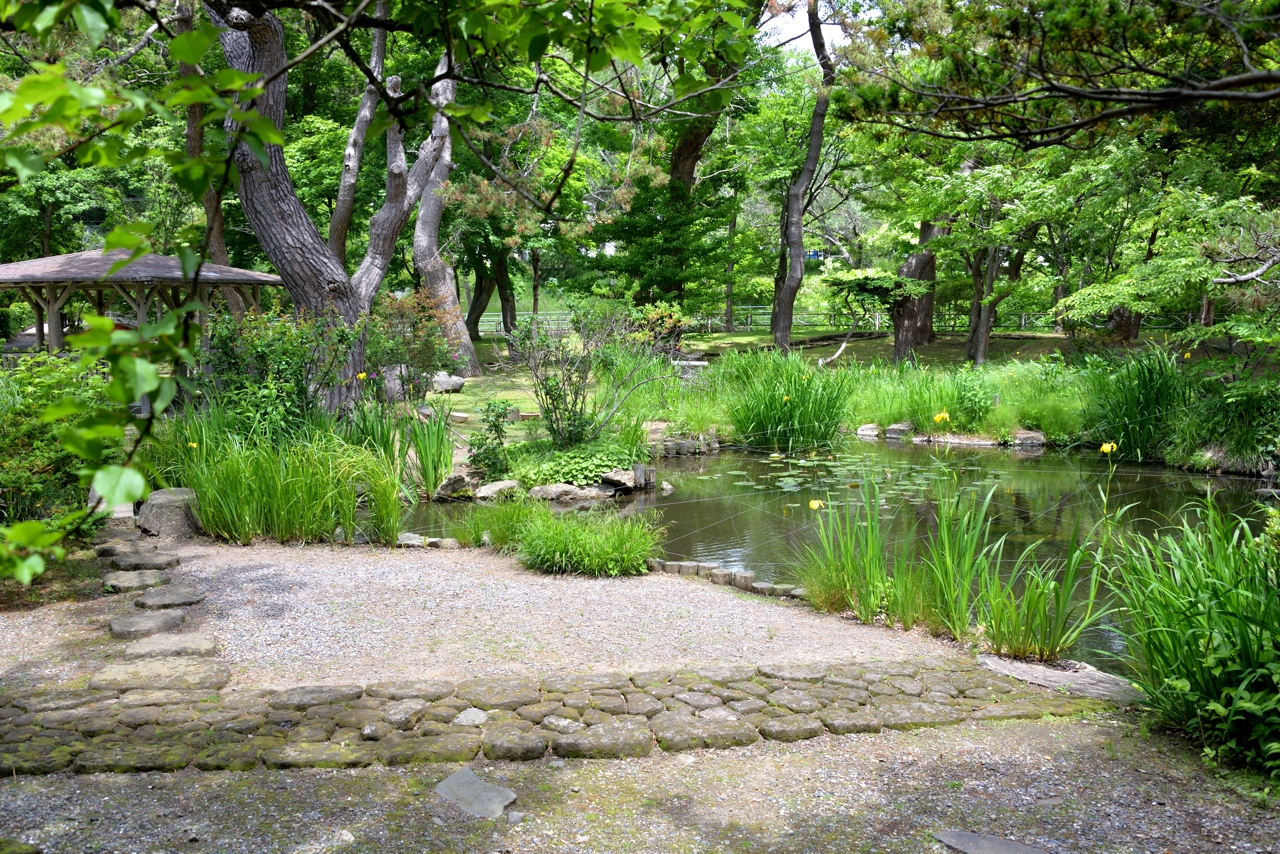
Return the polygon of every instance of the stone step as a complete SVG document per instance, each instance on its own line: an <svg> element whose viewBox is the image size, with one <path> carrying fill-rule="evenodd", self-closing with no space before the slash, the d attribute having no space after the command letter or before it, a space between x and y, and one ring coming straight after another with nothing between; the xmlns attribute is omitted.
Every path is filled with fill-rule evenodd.
<svg viewBox="0 0 1280 854"><path fill-rule="evenodd" d="M121 664L109 665L101 670L89 681L91 689L124 691L135 690L172 690L221 689L230 679L230 671L227 666L207 658L182 656L176 657L142 659Z"/></svg>
<svg viewBox="0 0 1280 854"><path fill-rule="evenodd" d="M180 558L176 555L164 553L142 553L113 556L111 563L112 567L122 571L155 570L162 570L177 566L180 562Z"/></svg>
<svg viewBox="0 0 1280 854"><path fill-rule="evenodd" d="M95 551L99 557L127 556L137 554L152 553L157 551L156 544L139 541L112 541L96 546Z"/></svg>
<svg viewBox="0 0 1280 854"><path fill-rule="evenodd" d="M205 592L192 587L183 585L171 585L166 587L155 589L139 597L134 603L137 607L150 610L166 609L193 605L198 604L204 600Z"/></svg>
<svg viewBox="0 0 1280 854"><path fill-rule="evenodd" d="M104 588L109 592L130 592L170 584L170 577L168 573L160 570L141 570L128 572L119 571L106 573L103 578Z"/></svg>
<svg viewBox="0 0 1280 854"><path fill-rule="evenodd" d="M125 659L154 658L181 656L212 657L216 655L216 644L211 635L200 633L160 633L126 645L124 649Z"/></svg>
<svg viewBox="0 0 1280 854"><path fill-rule="evenodd" d="M135 528L108 528L99 532L93 537L92 542L94 545L98 545L110 542L124 542L139 541L142 536L141 532Z"/></svg>
<svg viewBox="0 0 1280 854"><path fill-rule="evenodd" d="M181 609L167 609L167 610L126 614L111 618L109 622L110 631L113 637L125 640L134 640L179 628L185 620L185 611Z"/></svg>

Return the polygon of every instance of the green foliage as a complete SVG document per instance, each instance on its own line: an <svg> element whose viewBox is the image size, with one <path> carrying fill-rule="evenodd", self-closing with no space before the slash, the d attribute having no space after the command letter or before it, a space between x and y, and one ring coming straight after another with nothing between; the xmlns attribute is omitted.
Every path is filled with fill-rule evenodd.
<svg viewBox="0 0 1280 854"><path fill-rule="evenodd" d="M1091 360L1086 375L1091 397L1087 423L1091 437L1102 442L1114 442L1117 446L1116 456L1131 459L1161 459L1169 436L1172 419L1194 417L1189 408L1188 384L1179 369L1176 357L1154 347L1119 363L1098 359Z"/></svg>
<svg viewBox="0 0 1280 854"><path fill-rule="evenodd" d="M647 570L646 559L658 553L663 536L662 528L648 515L634 515L624 519L611 512L565 513L557 514L544 507L529 516L520 528L519 558L527 568L546 573L614 577L644 574Z"/></svg>
<svg viewBox="0 0 1280 854"><path fill-rule="evenodd" d="M14 321L14 317L8 306L0 306L0 342L8 341L16 332Z"/></svg>
<svg viewBox="0 0 1280 854"><path fill-rule="evenodd" d="M1083 632L1099 622L1108 612L1097 607L1101 572L1096 562L1090 572L1085 566L1093 561L1077 538L1078 530L1067 545L1067 558L1059 561L1040 561L1035 558L1036 545L1029 546L1018 559L1012 571L1007 573L997 562L986 563L979 578L978 621L985 642L994 655L1053 662L1078 641ZM1079 587L1087 584L1082 595Z"/></svg>
<svg viewBox="0 0 1280 854"><path fill-rule="evenodd" d="M880 519L878 488L874 479L863 476L865 487L862 503L847 502L842 510L830 507L819 518L817 546L809 548L797 574L800 583L808 593L810 601L823 610L838 612L849 610L861 621L869 625L885 610L885 602L890 586L890 566L894 551Z"/></svg>
<svg viewBox="0 0 1280 854"><path fill-rule="evenodd" d="M499 479L511 469L505 442L506 431L511 405L501 400L489 400L481 408L481 418L483 429L471 435L469 442L469 461L472 469L480 473L484 481L491 481Z"/></svg>
<svg viewBox="0 0 1280 854"><path fill-rule="evenodd" d="M339 323L329 323L323 320L251 314L238 321L230 315L216 316L211 323L208 349L201 354L208 371L206 386L231 413L237 430L267 436L290 432L318 404L318 395L333 383L356 334Z"/></svg>
<svg viewBox="0 0 1280 854"><path fill-rule="evenodd" d="M627 446L616 439L600 440L565 451L543 448L540 453L538 444L523 448L512 469L513 477L523 485L529 487L546 484L567 483L583 486L598 483L601 475L617 468L630 468L632 463L648 456L642 438L638 448L633 443Z"/></svg>
<svg viewBox="0 0 1280 854"><path fill-rule="evenodd" d="M96 372L87 372L79 362L68 358L37 354L18 358L13 368L0 371L0 522L9 523L31 519L48 519L84 508L87 495L87 483L82 482L83 459L60 442L60 434L66 426L76 427L84 424L88 410L106 403L106 379ZM80 410L61 426L43 418L44 410L55 403L76 406ZM118 444L113 443L109 456L113 461L119 459Z"/></svg>
<svg viewBox="0 0 1280 854"><path fill-rule="evenodd" d="M473 504L468 506L460 518L450 523L447 529L450 535L466 546L481 546L487 540L492 547L504 552L514 552L519 544L522 527L530 517L538 513L546 512L546 505L522 497L515 499L483 504Z"/></svg>
<svg viewBox="0 0 1280 854"><path fill-rule="evenodd" d="M368 380L379 385L384 399L395 397L406 400L420 400L432 392L431 377L438 371L452 371L458 364L460 354L454 353L442 331L440 323L440 311L425 291L415 291L398 298L391 294L384 295L377 301L366 325L366 364L370 370Z"/></svg>
<svg viewBox="0 0 1280 854"><path fill-rule="evenodd" d="M1121 541L1111 582L1124 609L1122 626L1146 700L1166 723L1192 734L1204 744L1207 754L1228 761L1243 761L1266 768L1274 778L1280 775L1280 581L1276 553L1266 538L1254 538L1245 520L1226 517L1211 500L1197 506L1198 519L1184 521L1180 529L1152 540L1137 537Z"/></svg>
<svg viewBox="0 0 1280 854"><path fill-rule="evenodd" d="M846 415L851 384L849 374L843 371L819 368L797 354L766 353L729 354L719 359L718 373L730 382L726 389L728 416L735 432L735 440L747 447L760 450L788 452L828 445L834 441Z"/></svg>
<svg viewBox="0 0 1280 854"><path fill-rule="evenodd" d="M988 513L994 492L994 488L980 501L974 493L951 490L937 500L936 532L925 542L922 554L923 562L929 572L932 597L930 608L932 618L956 640L965 640L972 636L973 602L976 580L998 569L1004 538L990 542L990 521Z"/></svg>

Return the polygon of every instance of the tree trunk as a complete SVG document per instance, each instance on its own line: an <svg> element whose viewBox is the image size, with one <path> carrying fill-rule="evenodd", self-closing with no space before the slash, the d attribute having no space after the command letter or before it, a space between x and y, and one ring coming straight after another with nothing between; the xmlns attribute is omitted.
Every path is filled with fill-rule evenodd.
<svg viewBox="0 0 1280 854"><path fill-rule="evenodd" d="M505 335L511 335L514 331L517 323L516 300L513 285L510 276L509 267L505 247L498 245L492 257L492 268L494 273L495 285L499 296L503 330Z"/></svg>
<svg viewBox="0 0 1280 854"><path fill-rule="evenodd" d="M1214 325L1215 319L1215 307L1214 302L1210 295L1206 292L1202 299L1202 305L1200 310L1199 319L1200 324L1205 327L1210 327Z"/></svg>
<svg viewBox="0 0 1280 854"><path fill-rule="evenodd" d="M41 257L49 257L51 254L51 243L52 221L53 203L49 202L44 205L43 218L43 226L41 246L42 253Z"/></svg>
<svg viewBox="0 0 1280 854"><path fill-rule="evenodd" d="M443 142L432 134L422 144L412 169L406 163L402 128L394 124L385 131L388 163L384 203L370 221L368 250L356 273L349 276L343 263L318 232L294 190L280 145L266 145L267 164L265 168L248 145L237 144L231 152L239 173L238 196L250 225L299 311L353 328L368 311L389 267L397 239L419 199L438 158ZM287 64L283 25L273 13L255 16L252 12L217 0L206 0L205 8L219 33L227 64L237 70L271 77ZM349 405L361 395L357 376L364 368L364 341L358 341L338 371L338 382L326 392L326 404L331 410ZM282 128L287 92L287 74L279 74L256 100L257 112ZM399 94L399 79L392 77L385 82L388 94ZM228 132L234 134L239 129L229 122Z"/></svg>
<svg viewBox="0 0 1280 854"><path fill-rule="evenodd" d="M915 361L914 347L930 342L932 333L933 292L918 296L903 296L895 301L891 309L894 331L894 362ZM931 282L936 281L936 255L926 247L929 241L947 231L946 227L922 221L919 228L919 252L911 254L899 269L898 277Z"/></svg>
<svg viewBox="0 0 1280 854"><path fill-rule="evenodd" d="M1065 284L1057 284L1053 290L1051 307L1054 311L1055 320L1054 323L1054 332L1061 335L1064 331L1064 313L1056 307L1067 296L1067 289Z"/></svg>
<svg viewBox="0 0 1280 854"><path fill-rule="evenodd" d="M470 337L472 341L480 341L482 336L479 324L496 287L496 281L492 276L484 274L477 269L474 290L470 301L465 323Z"/></svg>
<svg viewBox="0 0 1280 854"><path fill-rule="evenodd" d="M433 308L439 325L454 354L458 374L467 378L482 375L481 365L461 310L454 270L440 254L439 230L446 202L439 192L446 182L453 167L447 119L441 111L433 117L432 134L443 138L440 154L422 194L414 233L413 254L414 265ZM439 108L453 101L456 93L456 80L439 81L433 86L432 103Z"/></svg>
<svg viewBox="0 0 1280 854"><path fill-rule="evenodd" d="M737 198L737 193L735 189L734 200L734 208L731 214L728 229L728 241L730 256L726 266L725 305L725 332L730 333L736 332L733 315L733 275L735 263L733 252L733 244L738 217Z"/></svg>
<svg viewBox="0 0 1280 854"><path fill-rule="evenodd" d="M540 253L538 249L532 249L530 252L530 264L532 277L532 314L536 317L539 311L539 299L541 278L540 273Z"/></svg>
<svg viewBox="0 0 1280 854"><path fill-rule="evenodd" d="M673 198L681 198L677 194L682 192L685 199L692 194L696 179L696 169L702 155L705 144L715 129L716 117L703 117L684 122L681 126L681 132L672 151L669 178L669 185Z"/></svg>
<svg viewBox="0 0 1280 854"><path fill-rule="evenodd" d="M784 351L790 350L794 303L803 280L804 265L803 240L804 201L814 178L821 149L826 115L829 107L829 92L835 81L834 66L827 52L822 32L818 4L820 0L809 0L808 7L809 30L815 53L823 73L822 86L817 92L809 130L806 156L801 168L787 190L786 213L784 228L784 242L787 266L785 278L775 290L771 325L775 344Z"/></svg>

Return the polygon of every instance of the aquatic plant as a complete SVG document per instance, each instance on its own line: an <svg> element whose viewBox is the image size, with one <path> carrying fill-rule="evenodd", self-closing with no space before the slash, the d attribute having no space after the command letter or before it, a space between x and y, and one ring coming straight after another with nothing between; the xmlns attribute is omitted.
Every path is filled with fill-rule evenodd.
<svg viewBox="0 0 1280 854"><path fill-rule="evenodd" d="M721 372L732 379L726 391L728 418L734 430L734 440L743 446L759 450L789 452L829 445L835 440L848 408L850 376L846 371L819 367L797 354L770 352L745 355L730 354L721 358Z"/></svg>

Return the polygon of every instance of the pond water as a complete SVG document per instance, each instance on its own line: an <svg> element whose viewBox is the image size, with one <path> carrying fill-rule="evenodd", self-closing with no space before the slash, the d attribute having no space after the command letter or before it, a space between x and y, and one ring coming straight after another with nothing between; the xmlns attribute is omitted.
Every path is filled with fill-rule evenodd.
<svg viewBox="0 0 1280 854"><path fill-rule="evenodd" d="M729 451L703 457L668 458L658 461L658 477L676 487L670 494L640 493L622 501L624 508L657 509L667 529L667 558L716 562L727 568L753 570L761 581L787 581L805 549L816 542L819 512L808 503L817 498L832 506L861 501L865 479L875 477L880 490L882 512L895 542L904 543L924 532L932 517L938 477L952 477L959 487L985 494L994 488L991 510L993 536L1006 536L1006 558L1013 558L1033 542L1044 541L1038 553L1051 556L1068 542L1078 523L1086 534L1104 513L1103 493L1107 493L1109 513L1131 504L1124 517L1126 527L1148 533L1179 520L1188 504L1209 495L1226 511L1255 516L1259 480L1186 474L1152 466L1118 465L1113 472L1101 454L1057 452L1025 453L989 448L953 448L883 443L857 444L841 453L778 459ZM1070 655L1114 672L1120 665L1109 655L1124 651L1119 635L1104 626L1085 636ZM433 532L442 526L441 508L425 508L416 527Z"/></svg>

